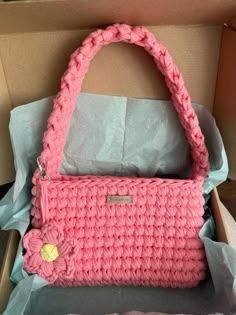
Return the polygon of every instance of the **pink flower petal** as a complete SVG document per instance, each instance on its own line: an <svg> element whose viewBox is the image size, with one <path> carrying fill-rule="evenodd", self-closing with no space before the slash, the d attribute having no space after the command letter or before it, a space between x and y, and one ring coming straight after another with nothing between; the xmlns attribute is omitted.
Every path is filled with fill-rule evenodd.
<svg viewBox="0 0 236 315"><path fill-rule="evenodd" d="M72 245L70 241L63 241L65 242L61 242L63 243L59 245L59 250L60 256L64 256L63 257L66 255L71 253L72 251Z"/></svg>
<svg viewBox="0 0 236 315"><path fill-rule="evenodd" d="M41 231L37 229L33 229L30 231L24 236L23 241L23 246L29 251L33 250L32 249L32 245L31 247L32 241L33 240L40 240L41 238Z"/></svg>
<svg viewBox="0 0 236 315"><path fill-rule="evenodd" d="M74 279L75 267L75 261L74 259L68 260L61 258L54 262L55 272L56 270L57 278L58 280L63 282L65 279L69 279L73 280ZM68 259L68 256L67 257Z"/></svg>
<svg viewBox="0 0 236 315"><path fill-rule="evenodd" d="M62 272L64 272L66 270L67 266L64 258L62 257L60 257L54 261L54 267L57 273Z"/></svg>
<svg viewBox="0 0 236 315"><path fill-rule="evenodd" d="M49 243L52 244L57 245L63 240L63 236L62 234L57 227L57 226L51 223L47 223L49 224L45 224L42 228L42 238L45 243Z"/></svg>
<svg viewBox="0 0 236 315"><path fill-rule="evenodd" d="M27 271L32 272L32 273L37 272L39 267L40 267L42 263L42 259L39 253L33 253L32 255L27 257L25 254L25 262L27 262Z"/></svg>
<svg viewBox="0 0 236 315"><path fill-rule="evenodd" d="M49 284L50 284L54 283L57 278L58 278L58 274L56 273L54 269L54 265L53 262L47 262L43 261L39 270L38 269L38 274L43 278L49 282Z"/></svg>
<svg viewBox="0 0 236 315"><path fill-rule="evenodd" d="M27 252L24 256L23 267L27 272L31 272L31 270L32 266L30 265L29 264L29 260L30 256Z"/></svg>
<svg viewBox="0 0 236 315"><path fill-rule="evenodd" d="M34 238L36 239L31 239L29 243L30 248L32 252L37 253L39 253L43 245L43 244L42 240L38 239Z"/></svg>
<svg viewBox="0 0 236 315"><path fill-rule="evenodd" d="M66 241L60 246L59 247L59 252L61 257L57 259L54 263L55 270L57 271L58 275L58 279L63 281L63 279L73 279L75 271L75 261L78 247L73 247L77 244L73 241L75 240L68 240L70 241Z"/></svg>
<svg viewBox="0 0 236 315"><path fill-rule="evenodd" d="M44 278L46 278L52 275L53 271L54 271L54 267L53 262L47 262L43 261L40 268L39 272L43 275Z"/></svg>

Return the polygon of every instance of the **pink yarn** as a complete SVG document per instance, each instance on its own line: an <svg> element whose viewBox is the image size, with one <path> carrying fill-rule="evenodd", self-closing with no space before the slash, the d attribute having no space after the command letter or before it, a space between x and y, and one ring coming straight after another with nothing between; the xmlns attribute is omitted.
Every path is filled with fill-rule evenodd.
<svg viewBox="0 0 236 315"><path fill-rule="evenodd" d="M28 250L27 251L24 257L24 268L32 273L38 273L41 277L46 278L49 284L53 283L57 280L59 275L64 279L69 279L73 278L75 270L75 260L77 253L78 247L77 242L66 237L63 233L61 229L51 223L48 223L43 226L41 230L36 229L32 229L29 233L26 234L23 240L24 247ZM43 260L40 254L40 250L45 243L51 243L57 246L60 253L60 257L53 262L47 262Z"/></svg>
<svg viewBox="0 0 236 315"><path fill-rule="evenodd" d="M32 223L35 228L26 235L24 243L28 253L24 257L26 271L36 272L52 284L61 285L132 285L184 287L196 286L204 278L207 266L203 244L197 235L204 222L203 217L204 211L203 182L209 168L208 155L197 117L191 106L190 98L184 84L182 77L166 49L145 27L134 27L117 24L90 34L79 49L72 54L68 69L62 78L61 89L55 98L53 111L48 121L48 128L44 135L44 148L39 159L44 169L48 160L47 177L39 181L41 174L38 168L35 173L33 179L34 186L32 190L34 197L32 211L33 218ZM110 43L120 41L140 45L153 56L158 69L161 71L172 94L172 99L189 142L193 159L192 173L189 179L184 180L152 178L135 178L104 176L65 176L58 173L63 156L63 150L71 116L75 107L75 100L80 90L83 79L88 69L91 60L101 47ZM56 268L52 268L45 274L45 263L40 262L39 254L35 255L35 247L27 240L36 237L42 240L40 229L47 231L48 224L59 231L64 240L74 240L76 256L71 260L73 265L73 276L65 277L64 269L60 269L60 263ZM132 196L132 203L110 203L106 200L108 196ZM61 244L57 238L54 245Z"/></svg>

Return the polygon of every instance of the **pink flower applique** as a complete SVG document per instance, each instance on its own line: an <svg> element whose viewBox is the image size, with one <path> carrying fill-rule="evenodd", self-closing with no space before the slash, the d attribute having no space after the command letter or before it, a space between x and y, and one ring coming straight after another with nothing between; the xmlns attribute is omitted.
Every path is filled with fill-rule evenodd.
<svg viewBox="0 0 236 315"><path fill-rule="evenodd" d="M76 240L68 239L64 237L64 233L55 225L51 223L47 223L41 229L33 229L24 236L23 243L24 246L27 251L24 257L24 269L30 273L36 273L47 281L50 285L61 279L72 279L75 271L75 260L77 252Z"/></svg>

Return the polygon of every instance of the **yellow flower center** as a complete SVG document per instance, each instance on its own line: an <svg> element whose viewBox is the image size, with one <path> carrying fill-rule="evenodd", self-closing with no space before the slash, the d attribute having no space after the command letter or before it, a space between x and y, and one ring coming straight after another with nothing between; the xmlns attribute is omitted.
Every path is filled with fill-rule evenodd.
<svg viewBox="0 0 236 315"><path fill-rule="evenodd" d="M59 253L58 249L56 245L50 244L48 243L43 245L40 251L41 256L44 261L51 262L57 259L59 255Z"/></svg>

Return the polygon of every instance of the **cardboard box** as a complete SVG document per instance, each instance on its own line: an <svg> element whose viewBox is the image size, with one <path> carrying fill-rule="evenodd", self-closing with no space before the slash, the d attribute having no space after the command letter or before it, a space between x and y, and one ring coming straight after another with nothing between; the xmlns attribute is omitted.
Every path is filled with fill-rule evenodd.
<svg viewBox="0 0 236 315"><path fill-rule="evenodd" d="M190 5L189 0L172 1L168 0L123 0L111 1L107 0L93 1L73 0L45 1L0 2L0 184L6 183L14 179L13 159L8 128L11 108L57 93L59 89L60 78L67 66L70 54L77 48L88 33L94 29L115 23L122 23L147 26L168 49L183 75L187 87L193 101L204 105L213 113L222 134L228 156L230 169L230 177L236 179L236 142L234 138L236 130L236 57L236 0L210 0L206 1L192 0ZM124 95L134 97L160 99L168 99L169 95L162 76L157 72L151 57L140 48L122 43L116 43L103 48L92 62L90 69L84 81L82 91L112 95ZM236 224L232 217L221 204L216 189L212 194L212 209L216 220L218 240L232 244L236 244L235 238ZM12 251L17 242L7 248Z"/></svg>
<svg viewBox="0 0 236 315"><path fill-rule="evenodd" d="M7 304L9 296L14 287L14 285L10 278L11 271L13 266L20 237L18 231L12 230L10 231L0 231L0 314L2 314Z"/></svg>
<svg viewBox="0 0 236 315"><path fill-rule="evenodd" d="M0 3L0 148L0 184L6 183L14 179L14 172L12 152L8 129L10 111L13 107L54 94L58 91L61 76L66 68L70 54L80 45L83 39L92 29L116 22L140 25L149 25L149 29L155 34L158 39L166 45L182 73L191 97L193 101L205 105L214 115L222 133L230 164L230 177L236 179L236 143L234 136L236 129L235 119L236 109L234 102L236 98L236 90L233 85L236 78L236 59L234 58L236 46L236 34L234 30L236 23L236 18L232 18L236 11L236 0L212 0L204 1L192 0L190 5L188 0L171 1L159 0L150 0L145 2L141 0L123 0L111 1L107 0L93 1L70 0L68 1L25 1ZM162 76L156 71L152 58L140 48L130 45L120 43L103 48L93 61L91 67L83 85L83 91L106 94L163 99L169 98L169 93L166 88Z"/></svg>

